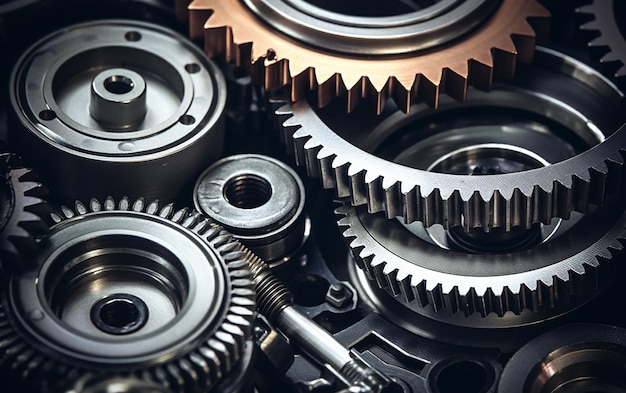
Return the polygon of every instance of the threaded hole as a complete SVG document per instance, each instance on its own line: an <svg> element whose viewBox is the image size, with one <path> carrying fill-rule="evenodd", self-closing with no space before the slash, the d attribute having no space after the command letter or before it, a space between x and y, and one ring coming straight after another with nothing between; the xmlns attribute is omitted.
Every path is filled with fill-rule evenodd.
<svg viewBox="0 0 626 393"><path fill-rule="evenodd" d="M256 175L246 174L229 179L225 185L224 190L224 196L229 203L239 208L246 209L251 209L259 207L268 202L272 194L271 184L265 179Z"/></svg>

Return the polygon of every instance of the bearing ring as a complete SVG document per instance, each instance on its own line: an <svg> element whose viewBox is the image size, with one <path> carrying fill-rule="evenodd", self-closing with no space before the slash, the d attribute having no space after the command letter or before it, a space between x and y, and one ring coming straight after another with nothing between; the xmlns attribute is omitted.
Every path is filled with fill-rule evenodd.
<svg viewBox="0 0 626 393"><path fill-rule="evenodd" d="M308 223L304 213L305 191L303 184L296 172L280 161L266 156L253 154L243 154L228 157L220 160L205 170L198 180L194 190L194 202L196 209L222 225L238 239L273 267L280 265L296 252L306 238Z"/></svg>
<svg viewBox="0 0 626 393"><path fill-rule="evenodd" d="M70 200L97 197L101 199L109 195L120 198L124 195L172 200L182 188L205 167L219 157L222 151L224 127L225 81L217 66L189 41L174 32L158 26L137 22L108 20L77 25L49 35L31 47L16 64L11 79L11 101L17 116L13 137L20 143L25 155L41 169L42 176L56 187L53 191Z"/></svg>

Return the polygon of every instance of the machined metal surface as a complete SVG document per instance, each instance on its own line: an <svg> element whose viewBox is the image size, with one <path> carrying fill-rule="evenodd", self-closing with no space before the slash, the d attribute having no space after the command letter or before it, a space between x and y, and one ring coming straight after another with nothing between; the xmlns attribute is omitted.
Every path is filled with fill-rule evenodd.
<svg viewBox="0 0 626 393"><path fill-rule="evenodd" d="M199 50L177 33L159 26L139 22L107 20L78 25L49 35L31 47L16 64L11 80L11 101L17 117L10 136L20 144L28 159L41 165L42 177L54 185L55 191L69 199L129 195L136 198L141 196L170 200L207 165L220 156L223 142L223 114L225 103L225 82L218 68Z"/></svg>
<svg viewBox="0 0 626 393"><path fill-rule="evenodd" d="M624 365L626 361L626 331L622 328L596 324L574 324L566 325L540 336L531 341L514 354L503 371L498 387L498 393L540 393L589 392L619 393L626 390L626 380L624 372Z"/></svg>
<svg viewBox="0 0 626 393"><path fill-rule="evenodd" d="M304 185L295 171L280 161L267 156L251 154L241 154L227 157L213 164L201 174L194 188L194 202L196 209L222 225L259 256L273 266L277 266L288 260L299 248L306 238L309 224L304 213L305 199Z"/></svg>
<svg viewBox="0 0 626 393"><path fill-rule="evenodd" d="M5 331L1 349L3 368L20 368L19 383L28 388L53 388L66 385L82 373L93 372L111 376L129 376L158 383L177 392L203 392L217 384L239 361L250 336L255 312L255 293L243 246L217 226L184 210L175 211L171 206L124 199L117 202L110 198L100 202L94 199L87 205L77 202L75 208L63 208L52 217L58 222L52 227L47 243L34 254L30 264L22 266L11 275L0 314Z"/></svg>
<svg viewBox="0 0 626 393"><path fill-rule="evenodd" d="M489 94L472 89L465 104L442 99L439 111L434 111L424 105L418 106L408 116L393 106L380 117L355 112L347 118L339 115L336 105L317 110L305 99L280 109L276 113L281 117L283 138L298 165L305 166L310 176L320 178L323 188L335 189L339 197L347 197L354 206L367 205L369 213L384 212L388 218L401 217L408 223L419 221L428 226L441 223L447 229L460 226L467 231L474 228L511 230L518 227L528 229L536 223L550 224L554 217L568 218L573 211L586 212L591 206L602 203L606 197L619 191L622 183L626 127L619 129L626 120L622 93L600 74L574 59L549 49L538 49L534 64L521 66L514 81L498 83ZM454 168L455 160L469 163L469 167Z"/></svg>
<svg viewBox="0 0 626 393"><path fill-rule="evenodd" d="M549 16L548 12L535 0L513 1L444 1L422 8L418 5L390 16L381 16L381 10L389 11L389 7L377 6L372 2L348 4L336 11L300 1L254 0L244 1L232 0L228 1L196 0L189 5L191 38L204 38L206 51L211 56L223 55L228 60L249 68L254 79L269 90L289 85L292 101L303 98L310 89L317 89L320 106L324 106L337 96L344 96L344 107L349 111L353 110L362 98L371 98L377 111L382 111L386 98L393 98L402 110L409 111L414 98L419 97L436 108L441 90L460 100L464 100L469 82L484 89L490 86L493 73L512 76L516 59L528 61L532 58L535 34L528 20L540 26ZM369 7L378 11L373 17L361 16L358 12Z"/></svg>
<svg viewBox="0 0 626 393"><path fill-rule="evenodd" d="M21 253L33 250L36 246L37 238L47 233L48 226L43 217L49 210L44 199L47 194L47 189L37 182L35 173L31 169L25 168L19 163L19 159L12 153L0 153L0 258L4 264L14 263Z"/></svg>

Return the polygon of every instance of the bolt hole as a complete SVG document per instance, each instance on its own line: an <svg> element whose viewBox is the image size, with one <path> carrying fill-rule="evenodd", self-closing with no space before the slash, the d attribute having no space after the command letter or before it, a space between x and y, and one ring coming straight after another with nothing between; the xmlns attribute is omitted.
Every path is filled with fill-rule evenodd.
<svg viewBox="0 0 626 393"><path fill-rule="evenodd" d="M190 64L186 64L185 67L184 67L187 72L191 74L198 73L201 69L201 67L196 63L188 63Z"/></svg>
<svg viewBox="0 0 626 393"><path fill-rule="evenodd" d="M483 393L487 391L491 384L488 371L483 365L472 361L462 360L448 365L437 374L436 381L438 393L456 393L460 392L469 393Z"/></svg>
<svg viewBox="0 0 626 393"><path fill-rule="evenodd" d="M142 36L139 32L135 31L128 31L124 36L127 41L135 42L141 40Z"/></svg>
<svg viewBox="0 0 626 393"><path fill-rule="evenodd" d="M229 179L224 186L224 196L229 203L234 206L243 209L251 209L259 207L268 202L272 194L271 184L265 178L250 174L245 174Z"/></svg>
<svg viewBox="0 0 626 393"><path fill-rule="evenodd" d="M133 82L130 78L123 76L119 75L115 75L107 78L103 83L106 90L114 94L125 94L131 91L135 87Z"/></svg>
<svg viewBox="0 0 626 393"><path fill-rule="evenodd" d="M52 120L56 118L56 114L54 111L47 109L39 112L39 117L41 120L48 121Z"/></svg>
<svg viewBox="0 0 626 393"><path fill-rule="evenodd" d="M180 117L179 121L184 125L191 125L195 123L195 119L193 116L189 115L184 115Z"/></svg>
<svg viewBox="0 0 626 393"><path fill-rule="evenodd" d="M303 278L296 281L290 287L294 296L294 303L307 307L313 307L322 304L326 301L326 293L328 292L329 284L327 280L317 275L308 275Z"/></svg>

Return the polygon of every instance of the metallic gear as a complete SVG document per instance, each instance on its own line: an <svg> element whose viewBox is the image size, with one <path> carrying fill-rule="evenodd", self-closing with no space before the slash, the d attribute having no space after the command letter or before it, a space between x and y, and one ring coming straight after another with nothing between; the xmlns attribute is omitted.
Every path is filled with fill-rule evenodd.
<svg viewBox="0 0 626 393"><path fill-rule="evenodd" d="M36 176L32 170L22 166L16 156L10 153L0 153L0 177L2 181L0 185L0 257L3 262L12 262L23 252L33 250L36 245L38 237L43 235L48 231L48 226L43 218L49 211L43 197L47 196L47 190L39 183L35 181Z"/></svg>
<svg viewBox="0 0 626 393"><path fill-rule="evenodd" d="M205 38L205 52L212 56L224 55L226 59L249 69L253 78L267 89L274 89L289 85L291 101L301 100L310 89L317 89L319 105L324 106L337 96L346 96L345 106L351 112L362 98L372 97L378 112L382 110L387 98L393 98L403 111L409 111L414 98L420 98L436 108L442 90L459 100L464 100L469 83L484 89L490 88L493 73L512 77L516 60L528 61L532 58L536 34L528 21L538 26L538 32L544 32L549 12L534 0L493 0L442 1L426 7L411 3L410 8L393 11L388 16L379 16L393 8L386 5L383 11L372 2L354 2L344 9L302 0L224 0L194 0L189 6L190 34L193 39Z"/></svg>
<svg viewBox="0 0 626 393"><path fill-rule="evenodd" d="M540 336L531 341L514 354L504 369L498 387L498 393L548 393L571 392L594 392L617 393L626 391L626 375L623 368L626 363L626 330L619 327L595 324L573 324L563 326Z"/></svg>
<svg viewBox="0 0 626 393"><path fill-rule="evenodd" d="M154 25L139 22L106 20L77 25L58 31L44 38L29 49L16 64L11 79L11 100L18 119L12 135L21 145L24 155L40 168L41 177L55 187L54 191L68 200L85 199L94 196L102 199L108 195L120 198L124 195L171 200L207 166L221 155L224 135L225 81L217 66L190 42L173 31Z"/></svg>
<svg viewBox="0 0 626 393"><path fill-rule="evenodd" d="M117 203L110 197L102 203L94 199L87 205L77 202L74 209L64 207L52 217L57 223L52 227L47 243L32 256L32 263L20 267L11 275L0 309L0 364L22 384L35 389L67 386L83 374L132 377L157 383L176 392L205 392L228 374L238 362L250 337L255 313L255 292L248 264L251 253L218 226L196 215L189 215L185 209L176 211L169 204L161 208L157 202L146 204L140 199L132 203L126 198Z"/></svg>
<svg viewBox="0 0 626 393"><path fill-rule="evenodd" d="M623 202L617 201L590 214L560 223L561 228L549 234L538 244L500 253L484 254L469 253L463 250L445 249L423 228L408 228L396 220L388 220L380 214L369 214L364 207L341 206L336 211L339 227L360 269L382 289L386 291L407 308L433 319L463 326L480 328L521 326L563 314L585 303L612 281L620 270L619 264L612 263L613 259L623 258L626 239L626 214Z"/></svg>
<svg viewBox="0 0 626 393"><path fill-rule="evenodd" d="M592 0L591 4L583 6L577 9L577 13L593 17L593 20L583 24L580 30L594 32L599 35L589 43L589 47L596 52L601 52L600 61L604 67L618 83L626 85L626 7L622 1L616 0Z"/></svg>
<svg viewBox="0 0 626 393"><path fill-rule="evenodd" d="M282 120L283 139L299 165L306 166L309 175L320 178L324 188L335 188L338 196L350 198L352 205L367 205L370 213L384 211L389 219L401 215L407 223L421 221L427 226L442 224L446 229L461 226L468 230L481 227L487 232L496 227L509 231L518 227L530 229L535 223L550 224L554 217L568 218L572 211L585 212L593 205L601 205L609 194L616 193L622 186L624 175L623 166L626 147L626 127L616 131L626 120L622 93L601 75L578 61L552 50L539 48L533 64L521 66L514 81L495 84L492 92L470 91L465 105L443 97L438 111L422 105L415 106L408 116L390 105L382 116L361 112L340 116L336 105L316 110L304 99L275 112ZM488 176L466 176L471 174L484 174Z"/></svg>
<svg viewBox="0 0 626 393"><path fill-rule="evenodd" d="M308 234L310 225L304 213L305 191L303 184L296 172L280 161L267 156L252 154L240 154L221 159L203 172L196 183L194 191L194 203L197 210L216 221L261 258L275 267L287 261L300 248Z"/></svg>

